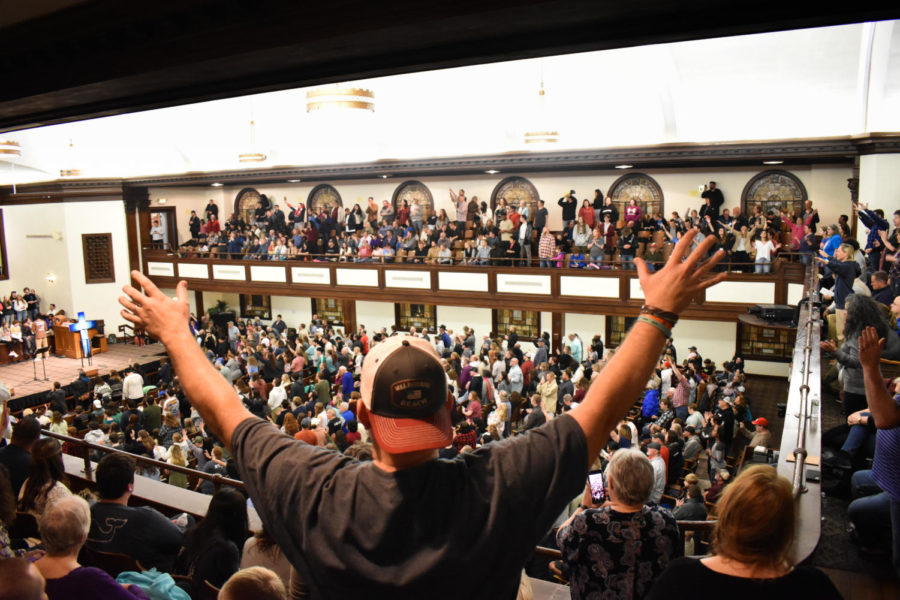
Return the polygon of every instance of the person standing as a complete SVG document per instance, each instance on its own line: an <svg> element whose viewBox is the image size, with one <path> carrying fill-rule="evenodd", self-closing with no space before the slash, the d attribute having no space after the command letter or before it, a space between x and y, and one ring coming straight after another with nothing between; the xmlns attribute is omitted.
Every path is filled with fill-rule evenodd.
<svg viewBox="0 0 900 600"><path fill-rule="evenodd" d="M577 207L577 200L575 194L575 190L571 190L565 196L559 199L558 204L562 209L563 230L567 230L569 226L569 223L574 221L576 217Z"/></svg>
<svg viewBox="0 0 900 600"><path fill-rule="evenodd" d="M142 290L126 285L122 299L123 317L163 341L183 388L210 431L232 450L240 475L261 518L315 597L410 597L453 598L460 592L456 586L436 587L434 583L459 578L459 561L465 559L467 580L482 598L512 598L519 585L523 565L571 498L584 488L585 472L652 373L669 330L694 297L726 277L710 273L724 253L703 262L715 240L708 239L690 253L694 233L689 233L675 248L666 267L652 275L641 260L636 263L648 310L663 313L662 324L642 314L579 405L534 433L499 444L487 444L461 471L459 462L439 460L439 450L451 445L454 402L448 395L447 374L429 342L412 336L392 337L372 347L363 366L358 417L374 439L372 463L359 463L286 437L271 424L248 413L235 391L216 373L189 330L188 284L178 282L175 302L138 270L130 273ZM432 519L414 507L430 506L447 519ZM488 523L475 542L466 524ZM327 520L313 518L333 506L347 506L347 510L330 512Z"/></svg>
<svg viewBox="0 0 900 600"><path fill-rule="evenodd" d="M206 218L207 222L211 221L213 218L218 220L219 210L213 199L209 199L207 206L205 208Z"/></svg>
<svg viewBox="0 0 900 600"><path fill-rule="evenodd" d="M531 223L526 219L522 219L517 231L517 237L520 250L520 257L524 266L531 266L532 252L532 235L533 231Z"/></svg>
<svg viewBox="0 0 900 600"><path fill-rule="evenodd" d="M701 195L705 202L705 208L704 215L709 215L714 223L719 215L720 208L724 202L724 197L722 192L716 185L716 181L710 181L708 186L704 186L704 190Z"/></svg>
<svg viewBox="0 0 900 600"><path fill-rule="evenodd" d="M595 189L594 196L591 204L594 212L594 218L593 222L596 226L602 223L602 211L604 204L604 197L602 192L599 188Z"/></svg>
<svg viewBox="0 0 900 600"><path fill-rule="evenodd" d="M460 227L464 229L468 210L468 202L464 190L460 188L457 194L451 189L449 190L451 199L456 210L456 219Z"/></svg>
<svg viewBox="0 0 900 600"><path fill-rule="evenodd" d="M534 232L542 232L547 223L548 211L543 200L538 200L533 222L532 227Z"/></svg>
<svg viewBox="0 0 900 600"><path fill-rule="evenodd" d="M137 369L133 368L129 374L123 379L123 397L126 401L131 400L138 401L143 398L143 390L144 382L143 378Z"/></svg>

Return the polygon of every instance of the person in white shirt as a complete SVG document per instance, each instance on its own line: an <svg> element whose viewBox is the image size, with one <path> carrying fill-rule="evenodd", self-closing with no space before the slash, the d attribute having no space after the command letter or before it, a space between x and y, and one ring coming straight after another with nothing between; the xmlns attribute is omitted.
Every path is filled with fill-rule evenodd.
<svg viewBox="0 0 900 600"><path fill-rule="evenodd" d="M755 254L755 274L766 274L770 273L771 267L771 261L772 255L781 245L777 243L774 244L769 238L766 230L761 230L760 239L754 242Z"/></svg>
<svg viewBox="0 0 900 600"><path fill-rule="evenodd" d="M290 385L290 376L284 375L279 385L275 385L269 393L267 402L269 410L272 411L281 405L282 401L287 399L287 390L285 385Z"/></svg>
<svg viewBox="0 0 900 600"><path fill-rule="evenodd" d="M143 391L144 381L142 376L136 370L132 370L123 380L123 397L127 400L141 400L143 397Z"/></svg>
<svg viewBox="0 0 900 600"><path fill-rule="evenodd" d="M650 463L653 468L654 476L654 482L648 502L658 504L660 501L665 490L666 478L666 467L664 459L660 455L661 445L657 442L651 442L647 447L647 457L650 459Z"/></svg>

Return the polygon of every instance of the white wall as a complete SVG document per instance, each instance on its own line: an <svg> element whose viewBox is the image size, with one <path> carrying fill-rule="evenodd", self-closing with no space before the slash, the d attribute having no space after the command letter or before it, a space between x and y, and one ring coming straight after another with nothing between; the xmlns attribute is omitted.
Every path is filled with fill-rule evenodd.
<svg viewBox="0 0 900 600"><path fill-rule="evenodd" d="M114 332L119 324L127 323L119 314L121 307L118 302L123 285L130 284L128 246L124 207L121 200L111 201L83 202L67 202L62 204L66 220L66 241L72 285L72 305L75 312L84 312L87 318L106 319L107 332ZM84 284L84 270L82 244L82 234L112 232L115 283Z"/></svg>
<svg viewBox="0 0 900 600"><path fill-rule="evenodd" d="M295 297L273 296L271 298L272 313L273 319L276 315L281 314L284 321L289 327L298 328L301 323L309 325L312 317L310 298L304 297Z"/></svg>
<svg viewBox="0 0 900 600"><path fill-rule="evenodd" d="M900 154L887 154L885 155L868 155L860 157L860 177L859 198L860 204L867 204L870 209L882 208L887 219L891 224L893 212L900 207ZM860 225L858 232L860 242L864 243L867 233L866 228Z"/></svg>
<svg viewBox="0 0 900 600"><path fill-rule="evenodd" d="M109 333L125 322L119 314L121 308L118 302L122 287L130 282L129 275L128 245L123 203L119 200L7 206L3 210L10 279L0 282L0 293L7 294L12 290L20 291L26 286L35 288L42 299L42 308L46 309L51 302L64 309L70 316L83 311L88 319L104 319ZM82 233L112 233L115 282L108 283L84 284ZM56 279L51 285L46 278L49 273L55 275ZM61 240L54 239L53 234L61 234ZM51 236L35 238L28 235Z"/></svg>
<svg viewBox="0 0 900 600"><path fill-rule="evenodd" d="M475 331L476 341L480 342L484 335L490 333L492 324L492 310L487 308L458 307L438 305L436 311L438 325L444 325L455 334L462 335L463 327L467 325ZM475 347L480 349L480 344Z"/></svg>
<svg viewBox="0 0 900 600"><path fill-rule="evenodd" d="M606 317L602 315L582 314L567 313L564 317L563 329L566 336L570 333L575 333L579 335L585 347L589 346L594 336L599 334L606 344Z"/></svg>
<svg viewBox="0 0 900 600"><path fill-rule="evenodd" d="M600 188L605 194L617 178L628 172L611 169L600 171L583 171L530 174L526 172L505 172L493 175L451 177L447 176L425 177L418 179L431 189L436 209L444 208L452 220L456 217L449 195L449 188L464 188L468 197L476 196L488 202L495 187L502 179L516 174L527 177L545 200L549 211L551 228L561 228L561 212L555 201L571 189L575 189L579 199L592 198L594 189ZM726 197L724 207L731 208L740 204L740 196L745 185L756 174L764 170L764 166L756 167L677 169L633 169L653 176L663 189L667 215L676 210L683 215L687 210L700 208L701 203L697 186L714 179ZM849 214L849 193L846 180L851 176L850 166L814 165L787 168L802 181L819 211L823 222L836 222L839 214ZM191 208L197 210L200 217L209 198L214 198L219 205L220 218L224 219L233 211L234 199L244 186L227 186L219 188L151 188L150 193L152 206L159 206L158 198L167 198L166 206L177 206L179 237L188 236L187 221ZM392 199L394 190L406 180L397 178L333 182L347 208L358 202L364 210L367 199L371 195L379 202ZM256 188L284 208L285 199L292 204L305 203L310 192L319 182L263 185Z"/></svg>
<svg viewBox="0 0 900 600"><path fill-rule="evenodd" d="M735 322L701 321L681 319L673 330L673 338L680 362L689 354L689 347L696 346L700 354L704 359L709 358L720 366L723 361L730 360L735 355L737 327Z"/></svg>
<svg viewBox="0 0 900 600"><path fill-rule="evenodd" d="M357 325L362 324L370 334L378 331L383 327L387 328L388 332L391 332L391 328L395 321L394 303L388 302L359 301L356 301L356 311Z"/></svg>
<svg viewBox="0 0 900 600"><path fill-rule="evenodd" d="M9 279L0 281L0 294L7 297L12 290L21 294L24 287L34 288L41 299L41 307L46 310L51 302L71 315L73 308L66 240L65 212L58 205L34 204L6 206L2 208ZM49 273L55 276L55 283L49 283L46 278ZM58 240L51 237L58 232L62 237ZM29 235L49 236L40 238L28 238Z"/></svg>

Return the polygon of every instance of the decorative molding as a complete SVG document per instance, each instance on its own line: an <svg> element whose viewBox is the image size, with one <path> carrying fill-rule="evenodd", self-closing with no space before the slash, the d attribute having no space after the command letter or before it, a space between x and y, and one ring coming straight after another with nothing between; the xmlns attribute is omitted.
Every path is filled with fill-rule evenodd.
<svg viewBox="0 0 900 600"><path fill-rule="evenodd" d="M207 186L214 182L223 182L227 185L256 185L268 183L285 183L289 178L307 181L332 181L352 179L375 179L385 175L407 178L413 176L482 174L489 168L507 172L529 172L575 170L612 170L616 164L632 164L638 169L692 167L718 167L759 166L762 160L783 160L785 165L835 163L852 165L855 157L861 154L900 153L900 133L874 133L859 136L719 143L685 143L566 151L538 152L521 151L490 155L399 160L382 160L365 163L200 172L120 179L69 180L18 185L14 195L11 186L0 187L0 202L7 204L64 201L75 201L81 198L123 197L133 188L176 185Z"/></svg>

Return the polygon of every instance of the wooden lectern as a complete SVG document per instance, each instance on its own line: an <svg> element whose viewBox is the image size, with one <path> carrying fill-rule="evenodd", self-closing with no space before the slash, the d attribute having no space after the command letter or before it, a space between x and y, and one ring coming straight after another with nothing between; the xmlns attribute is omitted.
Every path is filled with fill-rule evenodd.
<svg viewBox="0 0 900 600"><path fill-rule="evenodd" d="M80 332L74 332L69 330L69 323L61 325L54 325L53 330L56 347L56 354L77 359L83 358L82 354ZM102 320L96 321L97 328L91 328L88 332L91 341L94 354L105 352L107 351L107 342L106 337L98 333L98 328L102 328L104 324Z"/></svg>

